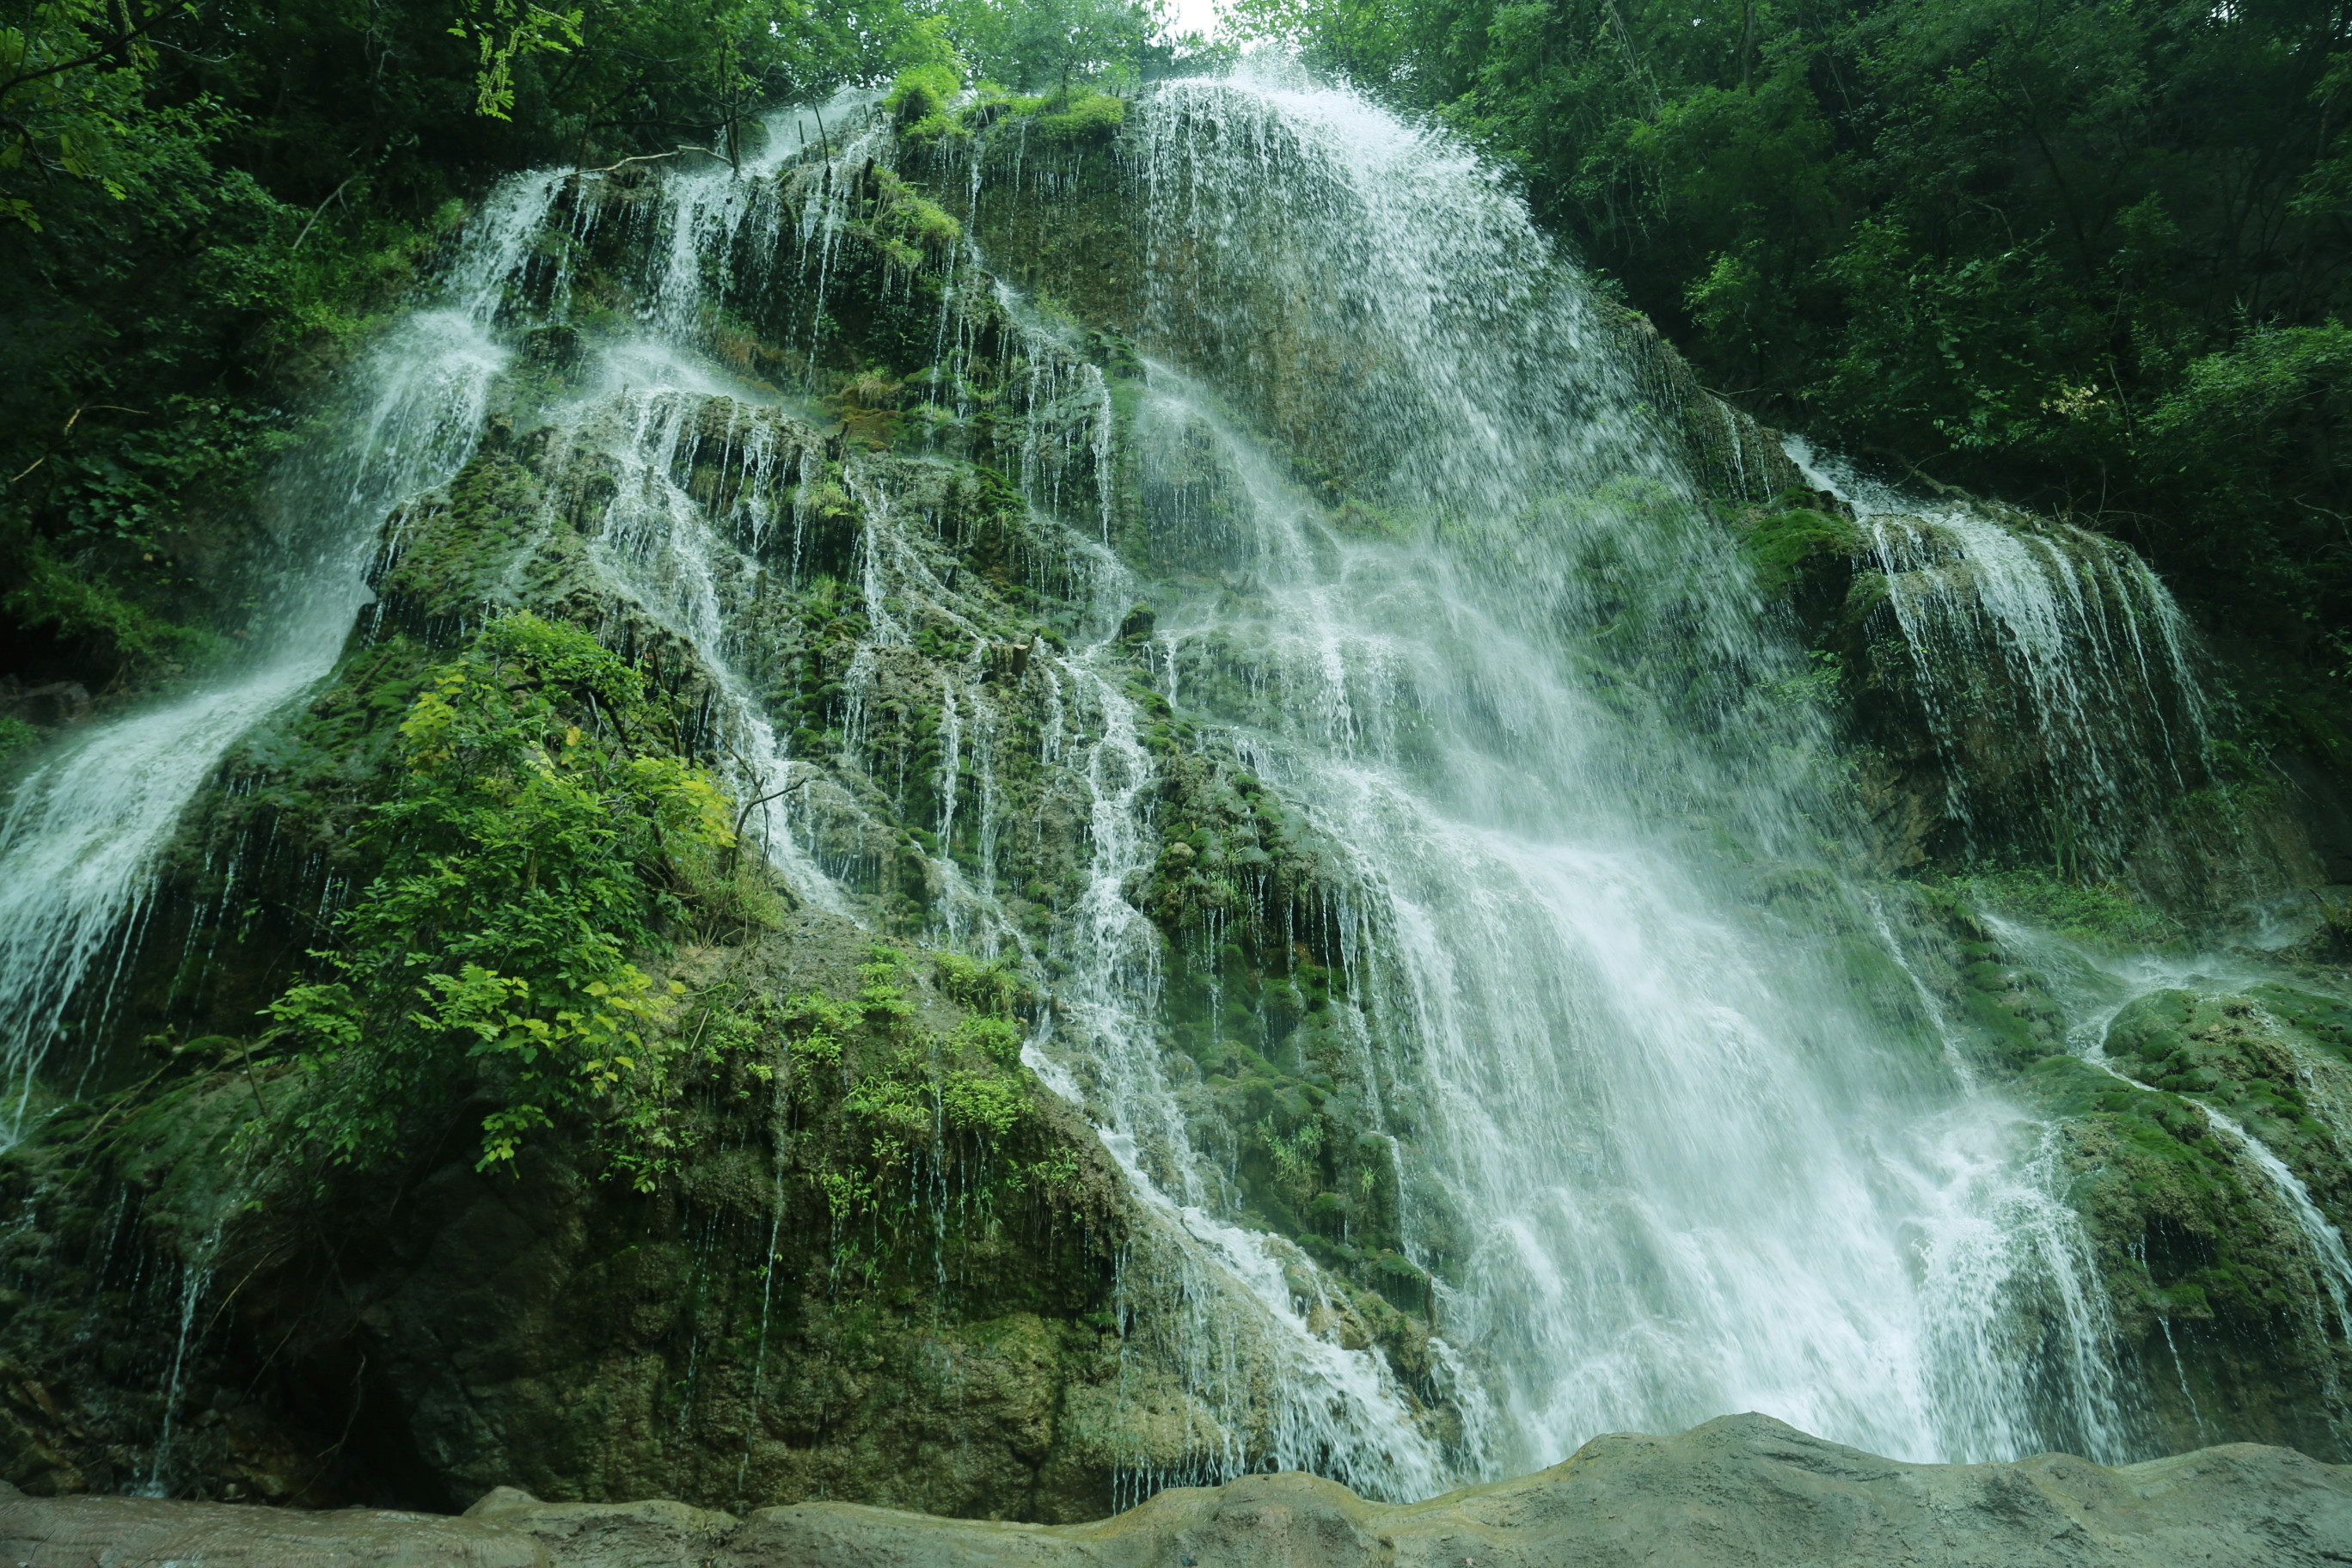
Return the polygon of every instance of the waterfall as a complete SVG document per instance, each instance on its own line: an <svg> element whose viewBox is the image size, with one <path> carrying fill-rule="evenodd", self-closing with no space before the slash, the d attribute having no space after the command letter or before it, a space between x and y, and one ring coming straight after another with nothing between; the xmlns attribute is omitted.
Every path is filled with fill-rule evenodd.
<svg viewBox="0 0 2352 1568"><path fill-rule="evenodd" d="M16 786L0 820L0 1075L5 1075L0 1144L17 1137L37 1072L54 1047L72 1037L77 1008L88 1038L100 1034L114 984L131 957L157 862L188 805L237 741L320 680L332 667L368 595L362 576L394 504L445 482L473 453L488 410L490 385L509 356L496 331L508 289L525 267L561 178L544 170L506 180L468 226L436 301L409 314L361 360L348 400L276 475L264 503L275 525L260 635L240 658L184 693L106 721L64 742Z"/></svg>
<svg viewBox="0 0 2352 1568"><path fill-rule="evenodd" d="M2112 1453L2122 1442L2084 1248L2052 1194L2039 1132L1959 1084L1926 1039L1864 1008L1825 952L1871 923L1800 825L1837 819L1791 758L1826 748L1825 736L1749 700L1794 657L1743 594L1728 540L1706 520L1601 331L1581 282L1541 244L1518 204L1458 151L1342 93L1179 82L1139 106L1151 272L1145 344L1197 368L1152 371L1138 425L1147 494L1196 498L1151 515L1152 542L1189 574L1247 579L1244 593L1153 590L1189 701L1266 785L1341 847L1336 879L1358 911L1360 1026L1384 1117L1408 1166L1413 1261L1438 1272L1444 1335L1488 1367L1507 1416L1493 1464L1552 1463L1599 1430L1674 1430L1723 1409L1759 1409L1883 1453L1979 1458L2053 1441ZM2025 1293L2063 1298L2059 1396L2037 1403L1999 1324ZM1367 504L1335 509L1238 428L1251 420L1296 435ZM1759 873L1812 889L1775 920L1759 918Z"/></svg>
<svg viewBox="0 0 2352 1568"><path fill-rule="evenodd" d="M485 203L436 306L417 310L367 360L356 433L288 468L280 505L302 516L267 647L187 695L78 736L19 786L0 835L0 954L16 1102L75 1017L96 1019L174 828L230 749L330 669L352 626L386 517L448 479L476 448L507 353L503 301L539 242L557 257L541 315L564 321L593 245L634 265L635 319L600 304L581 374L533 408L526 442L543 510L480 612L530 605L691 654L704 737L793 892L839 914L1020 963L1051 1001L1022 1059L1093 1121L1144 1216L1118 1282L1134 1380L1168 1367L1192 1426L1123 1468L1124 1497L1264 1466L1311 1468L1397 1499L1559 1460L1600 1432L1677 1429L1756 1409L1835 1440L1915 1460L1992 1460L2058 1447L2119 1460L2134 1443L2093 1254L2066 1204L2053 1132L1973 1080L1850 849L1859 828L1822 776L1837 742L1818 712L1774 695L1806 668L1643 390L1621 331L1504 184L1455 143L1339 90L1180 80L1137 102L1120 151L1135 185L1134 366L1106 371L1072 328L989 276L971 154L963 244L940 263L940 314L898 330L937 357L922 383L939 442L865 440L815 395L847 247L894 142L866 95L835 100L814 146L785 110L741 168L519 176ZM2189 766L2201 721L2176 611L2145 567L2083 535L2022 539L1963 515L1916 518L1867 516L1899 622L1932 676L1964 641L2005 661L2071 810L2102 824ZM1336 1236L1282 1235L1252 1203L1204 1082L1253 1059L1351 1132L1349 1190L1295 1194ZM961 558L958 458L983 410L1014 534L992 578ZM1431 1331L1416 1374L1355 1335L1342 1265L1383 1270ZM2109 744L2102 727L2149 689L2171 705L2164 751ZM819 623L850 652L826 679L802 637ZM1266 1112L1268 1157L1303 1169L1307 1146ZM1002 384L971 387L984 337L998 343ZM735 349L781 320L772 363ZM1929 712L1957 723L1958 695L1929 685ZM1356 1247L1378 1210L1396 1246Z"/></svg>
<svg viewBox="0 0 2352 1568"><path fill-rule="evenodd" d="M2208 719L2183 615L2147 564L2123 544L2074 527L2011 514L1998 519L1978 503L1923 502L1859 477L1791 437L1786 452L1810 481L1848 505L1869 531L1872 555L1897 626L1913 653L1916 689L1949 770L1947 808L1967 826L2021 797L2012 782L2006 801L1987 801L2002 782L1974 777L1966 757L1969 737L1990 732L2032 779L2050 845L2060 863L2120 858L2152 811L2202 782Z"/></svg>

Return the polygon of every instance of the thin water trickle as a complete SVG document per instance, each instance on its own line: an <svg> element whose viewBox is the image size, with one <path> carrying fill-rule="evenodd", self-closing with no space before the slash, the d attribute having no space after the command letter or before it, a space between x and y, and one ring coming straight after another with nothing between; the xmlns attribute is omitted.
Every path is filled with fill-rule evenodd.
<svg viewBox="0 0 2352 1568"><path fill-rule="evenodd" d="M2306 1302L2301 1333L2320 1352L2313 1358L2327 1411L2341 1409L2343 1392L2332 1340L2352 1340L2352 1255L2339 1228L2319 1209L2305 1182L2244 1124L2192 1093L2181 1096L2200 1112L2239 1166L2268 1197L2268 1207L2285 1226L2301 1251L2316 1294ZM2105 1026L2126 1003L2105 1009L2095 1037L2080 1054L2094 1067L2134 1089L2155 1094L2157 1089L2127 1074L2106 1056L2104 1047ZM2163 974L2158 984L2141 984L2125 992L2130 999L2201 981L2205 975ZM2333 1309L2334 1323L2331 1327L2319 1305L2322 1298ZM2169 1322L2163 1327L2168 1349L2171 1338ZM2188 1394L2185 1370L2181 1374L2184 1396Z"/></svg>
<svg viewBox="0 0 2352 1568"><path fill-rule="evenodd" d="M172 1361L163 1386L162 1424L150 1458L149 1472L139 1490L139 1496L168 1497L170 1489L169 1466L192 1345L201 1336L196 1325L198 1310L209 1294L220 1237L218 1226L199 1244L195 1257L182 1263L177 1329Z"/></svg>

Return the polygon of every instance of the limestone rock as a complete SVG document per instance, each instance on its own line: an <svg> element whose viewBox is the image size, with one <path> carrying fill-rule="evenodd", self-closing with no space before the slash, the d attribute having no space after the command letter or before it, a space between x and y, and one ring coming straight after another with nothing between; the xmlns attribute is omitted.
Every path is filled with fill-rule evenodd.
<svg viewBox="0 0 2352 1568"><path fill-rule="evenodd" d="M1978 1466L1905 1465L1814 1438L1763 1415L1724 1417L1676 1437L1610 1435L1542 1474L1402 1507L1368 1503L1330 1481L1299 1474L1249 1478L1215 1489L1174 1489L1101 1524L1056 1528L934 1521L844 1505L814 1504L755 1512L717 1561L721 1568L989 1568L1069 1564L1097 1568L1236 1568L1276 1562L1296 1568L1427 1568L1475 1563L1481 1568L1764 1568L1839 1564L1969 1568L2168 1568L2187 1563L2285 1568L2352 1561L2352 1473L2287 1450L2240 1444L2111 1470L2063 1454Z"/></svg>
<svg viewBox="0 0 2352 1568"><path fill-rule="evenodd" d="M89 1568L125 1563L204 1564L204 1568L551 1568L553 1557L530 1533L443 1516L362 1509L327 1512L92 1495L34 1499L0 1481L0 1561L21 1568Z"/></svg>
<svg viewBox="0 0 2352 1568"><path fill-rule="evenodd" d="M643 1568L654 1564L702 1564L739 1530L739 1521L730 1515L666 1500L618 1504L543 1502L519 1489L500 1486L468 1508L464 1520L524 1531L564 1568Z"/></svg>
<svg viewBox="0 0 2352 1568"><path fill-rule="evenodd" d="M2294 1450L2240 1444L2113 1469L2060 1454L2004 1464L1924 1465L1877 1458L1753 1414L1722 1418L1675 1437L1612 1434L1546 1472L1406 1506L1368 1502L1337 1483L1300 1473L1250 1477L1216 1489L1174 1489L1110 1521L1055 1527L937 1518L829 1501L761 1510L744 1520L667 1501L618 1504L543 1503L511 1487L495 1489L460 1519L352 1510L330 1514L114 1498L35 1499L0 1489L0 1561L42 1568L172 1561L255 1568L2313 1568L2352 1562L2352 1469L2320 1464Z"/></svg>

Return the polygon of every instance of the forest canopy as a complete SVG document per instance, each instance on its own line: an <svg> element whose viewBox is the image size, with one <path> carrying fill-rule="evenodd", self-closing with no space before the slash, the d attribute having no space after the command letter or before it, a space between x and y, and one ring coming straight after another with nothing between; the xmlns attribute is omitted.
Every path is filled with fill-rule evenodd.
<svg viewBox="0 0 2352 1568"><path fill-rule="evenodd" d="M756 110L891 79L927 61L1026 92L1128 87L1168 67L1180 49L1164 12L1143 0L0 0L0 672L105 683L150 678L207 654L237 619L208 560L236 526L205 520L289 437L293 415L426 265L468 198L504 171L542 162L603 163L693 145L732 156Z"/></svg>
<svg viewBox="0 0 2352 1568"><path fill-rule="evenodd" d="M2341 706L2352 686L2352 329L2345 325L2352 229L2352 0L1234 0L1228 25L1466 136L1514 173L1538 219L1691 356L1706 384L1771 422L1808 432L1912 484L1985 491L2118 535L2147 552L2223 645L2248 648L2257 703ZM9 668L148 668L198 656L224 612L166 527L185 527L189 497L226 494L285 437L287 414L414 278L467 196L506 168L706 147L728 155L756 108L927 72L1034 93L1128 87L1217 54L1173 38L1164 0L0 0L0 340L12 373L0 388L0 619L19 646Z"/></svg>

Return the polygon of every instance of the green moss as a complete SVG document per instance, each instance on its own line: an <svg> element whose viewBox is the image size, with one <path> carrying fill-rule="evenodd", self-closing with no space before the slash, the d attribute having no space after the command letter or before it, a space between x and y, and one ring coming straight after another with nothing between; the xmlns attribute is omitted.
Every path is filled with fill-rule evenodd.
<svg viewBox="0 0 2352 1568"><path fill-rule="evenodd" d="M2296 1029L2314 1047L2352 1060L2352 1005L2338 998L2312 994L2274 982L2250 986L2246 993L2280 1019Z"/></svg>
<svg viewBox="0 0 2352 1568"><path fill-rule="evenodd" d="M513 603L508 581L516 553L535 537L542 512L538 477L511 447L511 424L499 419L493 423L484 449L438 492L411 504L394 519L390 531L394 559L376 586L391 615L412 626L459 620L478 612L484 604Z"/></svg>
<svg viewBox="0 0 2352 1568"><path fill-rule="evenodd" d="M1039 113L1034 123L1034 135L1045 143L1071 145L1106 141L1122 126L1128 110L1125 99L1081 88L1059 101L1051 112Z"/></svg>
<svg viewBox="0 0 2352 1568"><path fill-rule="evenodd" d="M2304 1093L2342 1068L2342 1034L2352 1010L2335 999L2270 984L2241 995L2168 990L2138 998L2116 1015L2104 1045L2114 1073L2066 1054L2038 1059L2011 1080L2013 1092L2056 1124L2070 1203L2083 1216L2124 1338L2186 1380L2219 1392L2239 1419L2273 1422L2273 1436L2329 1446L2304 1396L2268 1392L2335 1385L2352 1366L2352 1359L2325 1329L2333 1310L2292 1212L2203 1108L2218 1110L2289 1165L2316 1204L2340 1221L2352 1205L2352 1177L2333 1131L2305 1112ZM2200 1417L2185 1406L2163 1418L2188 1436Z"/></svg>
<svg viewBox="0 0 2352 1568"><path fill-rule="evenodd" d="M1864 554L1867 544L1858 525L1848 520L1803 507L1756 517L1736 526L1741 547L1756 575L1758 585L1769 597L1785 596L1812 563L1822 559L1851 559Z"/></svg>
<svg viewBox="0 0 2352 1568"><path fill-rule="evenodd" d="M2134 1087L2072 1057L2053 1057L2037 1063L2018 1079L2020 1089L2042 1109L2066 1118L2074 1204L2092 1226L2102 1268L2129 1326L2150 1311L2179 1314L2192 1300L2250 1327L2267 1327L2275 1303L2311 1292L2315 1285L2242 1175L2200 1110L2175 1094Z"/></svg>
<svg viewBox="0 0 2352 1568"><path fill-rule="evenodd" d="M1856 573L1838 612L1840 625L1850 631L1857 631L1887 599L1891 591L1885 573L1874 571Z"/></svg>
<svg viewBox="0 0 2352 1568"><path fill-rule="evenodd" d="M1990 943L1969 943L1961 948L1960 1002L1964 1016L1990 1044L1989 1064L2015 1070L2026 1068L2064 1047L2064 1018L2038 976L2007 963L2004 953Z"/></svg>
<svg viewBox="0 0 2352 1568"><path fill-rule="evenodd" d="M2038 867L2026 867L1954 879L1952 884L1967 901L1981 909L2051 931L2077 942L2105 947L2161 946L2179 941L2183 933L2179 923L2119 883L2070 880Z"/></svg>
<svg viewBox="0 0 2352 1568"><path fill-rule="evenodd" d="M2335 1134L2312 1115L2309 1096L2328 1091L2322 1076L2341 1073L2347 1056L2345 1030L2352 1010L2339 1002L2270 984L2245 994L2208 994L2179 990L2160 992L2136 1001L2118 1014L2109 1027L2105 1050L2125 1072L2168 1092L2193 1096L2246 1127L2298 1174L2316 1202L2332 1213L2352 1210L2352 1170Z"/></svg>

